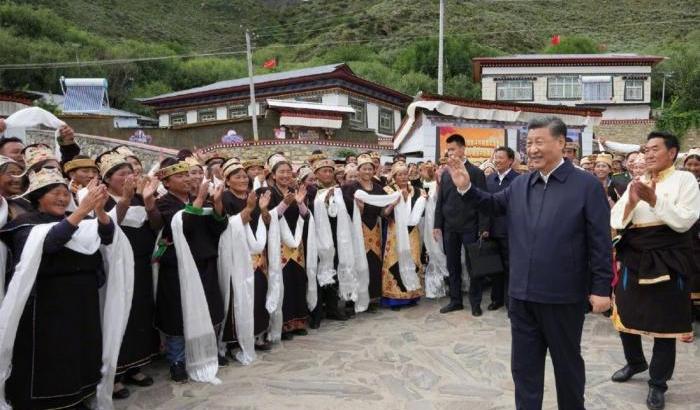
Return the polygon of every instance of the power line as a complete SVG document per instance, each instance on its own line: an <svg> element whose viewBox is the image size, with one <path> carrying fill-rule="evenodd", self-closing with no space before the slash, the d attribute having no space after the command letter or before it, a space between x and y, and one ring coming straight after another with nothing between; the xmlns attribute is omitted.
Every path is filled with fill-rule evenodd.
<svg viewBox="0 0 700 410"><path fill-rule="evenodd" d="M46 63L7 64L0 66L0 70L15 70L30 69L53 68L64 68L90 66L97 66L121 64L136 62L144 62L166 60L171 59L192 58L229 55L246 54L245 50L240 51L211 52L187 54L163 56L134 58L103 60L79 61L52 62Z"/></svg>

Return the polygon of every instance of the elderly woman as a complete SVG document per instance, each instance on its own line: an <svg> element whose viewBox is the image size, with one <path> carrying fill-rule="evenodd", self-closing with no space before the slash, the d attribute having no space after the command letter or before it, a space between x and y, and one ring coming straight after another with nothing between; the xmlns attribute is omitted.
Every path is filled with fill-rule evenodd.
<svg viewBox="0 0 700 410"><path fill-rule="evenodd" d="M223 176L226 189L221 197L227 216L241 215L242 222L249 225L253 233L257 233L261 214L264 221L269 222L268 208L271 192L266 188L260 188L260 199L254 192L249 192L250 176L247 172L246 167L235 160L228 160L222 167ZM255 349L264 351L271 349L271 343L265 340L270 321L270 317L265 305L268 287L266 250L255 255L251 255L254 272L254 291L253 305ZM230 299L228 313L224 327L222 340L227 343L232 343L238 341L235 332L235 321L232 297ZM259 241L263 238L255 238Z"/></svg>
<svg viewBox="0 0 700 410"><path fill-rule="evenodd" d="M352 216L354 212L354 207L357 206L361 217L362 233L369 272L369 283L368 291L370 300L369 311L375 311L379 305L382 292L382 279L381 275L382 261L382 232L379 218L383 208L367 204L354 198L355 191L361 190L371 195L385 195L384 191L378 180L374 178L376 171L376 166L369 154L363 154L358 157L358 179L355 183L346 185L342 188L344 199L348 213Z"/></svg>
<svg viewBox="0 0 700 410"><path fill-rule="evenodd" d="M6 220L13 219L21 214L32 210L31 204L23 198L19 199L13 198L22 192L22 176L24 168L21 164L16 162L8 157L0 156L0 195L4 198L8 205L7 212L8 212Z"/></svg>
<svg viewBox="0 0 700 410"><path fill-rule="evenodd" d="M113 150L101 154L94 162L99 169L100 176L108 191L109 197L104 208L112 214L114 220L118 223L128 239L134 256L134 288L130 313L126 330L123 339L117 369L118 378L114 390L113 397L120 400L127 397L131 394L124 384L146 387L153 384L153 379L140 372L141 368L150 363L152 357L159 353L160 341L159 336L153 325L155 309L151 259L156 240L157 232L163 227L162 219L155 205L155 194L159 181L155 178L148 183L141 194L136 192L137 179L132 164L122 153Z"/></svg>
<svg viewBox="0 0 700 410"><path fill-rule="evenodd" d="M392 165L391 182L384 190L388 194L401 191L404 203L409 205L405 210L412 210L408 217L413 216L413 220L409 220L407 227L409 235L411 257L415 266L415 270L420 280L420 288L409 290L403 282L400 272L399 253L397 246L397 223L394 213L395 205L388 205L383 212L383 216L388 219L387 228L387 233L382 270L382 304L396 310L402 307L415 305L424 293L423 270L421 260L422 241L417 226L424 209L425 203L426 194L424 190L415 188L409 181L409 171L405 163L399 162Z"/></svg>
<svg viewBox="0 0 700 410"><path fill-rule="evenodd" d="M282 307L283 320L282 327L282 340L291 340L295 335L303 336L308 334L309 312L306 301L306 295L308 279L306 272L306 261L303 242L296 247L282 242L282 275L284 291ZM293 187L292 167L289 160L280 154L274 154L268 160L268 165L271 169L272 181L270 188L272 193L269 206L273 208L277 207L278 214L288 226L292 235L297 234L297 223L299 218L306 219L309 213L305 203L307 191L305 185L301 185L297 191Z"/></svg>
<svg viewBox="0 0 700 410"><path fill-rule="evenodd" d="M611 178L612 174L612 157L608 154L597 154L594 170L594 174L602 185L607 195L609 203L611 207L618 201L624 191L624 190L614 184Z"/></svg>
<svg viewBox="0 0 700 410"><path fill-rule="evenodd" d="M34 244L28 241L33 228L54 222L46 234L40 254L40 263L33 288L27 300L17 328L12 358L11 373L5 386L8 400L15 409L56 409L76 406L93 395L101 378L102 354L102 335L98 289L102 280L102 259L96 248L92 255L77 251L69 243L78 229L78 224L94 212L98 221L96 241L107 246L112 242L115 226L104 209L108 196L106 187L92 183L88 186L89 194L73 213L67 215L67 208L71 200L71 194L59 169L42 169L29 174L29 188L24 195L32 204L35 211L25 213L12 220L4 228L1 237L10 250L12 265L19 269L20 263L27 264L22 251ZM7 295L5 303L13 303ZM0 374L9 370L0 368Z"/></svg>
<svg viewBox="0 0 700 410"><path fill-rule="evenodd" d="M211 373L203 368L211 370L214 365L208 356L204 363L185 363L187 343L193 344L198 341L187 337L185 329L198 325L194 321L210 320L203 330L210 334L212 328L217 332L224 318L222 294L219 287L217 262L219 238L228 225L221 200L223 185L218 188L209 202L209 183L202 182L196 191L196 196L192 196L190 165L172 158L165 158L157 175L167 190L166 194L158 198L156 205L164 221L164 225L156 256L160 266L158 275L155 326L166 335L165 340L166 357L170 365L171 380L182 383L189 377L199 377L189 372L195 365L210 379ZM201 293L181 288L181 275L192 274L187 270L188 256L192 258L197 271L196 287L202 286L209 317L202 317L202 312L193 310L186 311L184 303ZM227 360L219 356L219 363L226 364ZM174 218L180 214L181 225ZM183 234L185 239L178 243Z"/></svg>

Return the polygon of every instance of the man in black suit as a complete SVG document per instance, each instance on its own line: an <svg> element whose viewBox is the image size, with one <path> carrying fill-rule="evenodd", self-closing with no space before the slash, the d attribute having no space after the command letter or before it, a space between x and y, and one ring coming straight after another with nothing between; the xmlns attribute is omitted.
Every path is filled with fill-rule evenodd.
<svg viewBox="0 0 700 410"><path fill-rule="evenodd" d="M584 410L585 367L580 346L585 312L589 304L594 314L609 310L611 304L612 256L610 233L610 208L601 183L593 176L577 168L563 156L567 126L557 117L545 117L531 120L528 127L527 150L529 161L534 171L515 179L506 189L494 194L486 192L470 182L471 176L459 159L451 159L448 168L459 195L463 195L465 212L472 212L475 207L491 216L506 215L510 247L510 263L509 304L512 342L511 370L515 386L516 409L542 409L546 355L549 350L554 369L558 405L559 409Z"/></svg>
<svg viewBox="0 0 700 410"><path fill-rule="evenodd" d="M507 221L505 216L492 217L487 236L498 244L504 270L503 274L492 276L491 304L488 306L488 310L496 310L508 303L508 292L507 292L509 272L508 239ZM497 148L494 152L492 162L493 162L497 172L490 175L486 178L487 192L494 193L504 190L519 174L512 169L515 158L515 153L511 148L503 146Z"/></svg>
<svg viewBox="0 0 700 410"><path fill-rule="evenodd" d="M449 173L445 171L441 177L436 204L434 236L436 241L443 240L449 275L449 282L450 302L440 310L441 314L463 309L462 284L462 268L461 259L462 251L468 244L476 242L481 234L487 230L489 221L474 208L465 207L462 198L458 193ZM452 158L460 158L475 185L482 189L486 189L485 177L483 172L467 160L465 154L465 140L461 135L455 134L448 137L446 141L448 155ZM469 290L469 299L473 316L481 316L482 285L480 279L471 279ZM466 261L467 269L471 269L471 264L467 255Z"/></svg>

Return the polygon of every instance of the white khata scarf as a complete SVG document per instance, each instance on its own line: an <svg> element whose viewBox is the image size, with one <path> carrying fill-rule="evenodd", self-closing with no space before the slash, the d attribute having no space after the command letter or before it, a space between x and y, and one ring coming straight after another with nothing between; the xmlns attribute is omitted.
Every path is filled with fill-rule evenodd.
<svg viewBox="0 0 700 410"><path fill-rule="evenodd" d="M106 283L100 291L102 310L102 378L97 387L96 401L98 410L113 410L112 395L115 375L120 348L130 311L133 292L133 254L127 238L116 224L111 245L102 246L97 230L99 222L95 219L81 221L71 240L64 246L82 254L90 255L101 250L105 263ZM10 374L13 349L18 325L23 311L35 282L42 259L44 241L49 231L56 223L48 223L34 226L29 235L9 286L6 297L0 308L0 409L11 409L5 400L4 385Z"/></svg>
<svg viewBox="0 0 700 410"><path fill-rule="evenodd" d="M0 303L1 305L4 297L5 283L5 270L7 259L8 252L7 247L4 242L0 241ZM0 197L0 229L6 224L8 216L8 204L4 197Z"/></svg>
<svg viewBox="0 0 700 410"><path fill-rule="evenodd" d="M30 107L18 111L9 116L5 121L7 128L28 128L43 125L56 130L54 136L54 146L56 158L60 161L61 157L60 148L58 142L59 128L67 124L51 113L39 107Z"/></svg>
<svg viewBox="0 0 700 410"><path fill-rule="evenodd" d="M444 278L449 276L446 265L446 257L444 252L442 243L436 242L432 235L434 227L434 220L436 204L436 192L432 190L426 204L423 235L423 240L428 256L428 263L425 269L425 289L426 297L431 298L439 298L446 295L446 290Z"/></svg>
<svg viewBox="0 0 700 410"><path fill-rule="evenodd" d="M412 206L411 195L407 200L400 195L399 203L395 206L393 210L395 221L397 245L397 249L400 277L407 291L414 291L421 287L420 280L417 274L415 263L412 256L410 246L410 239L408 229L409 226L414 226L418 224L425 208L425 200L422 196L417 199L415 205ZM366 195L362 190L357 192L362 192Z"/></svg>
<svg viewBox="0 0 700 410"><path fill-rule="evenodd" d="M273 261L272 258L281 258L281 244L294 249L299 247L302 243L304 220L301 215L297 218L296 227L293 235L285 217L281 215L278 222L280 239L271 240L271 243L276 242L280 243L280 252L276 252L272 254L268 251L269 263L280 267L281 274L281 261ZM315 308L317 301L317 294L316 275L318 254L317 253L316 240L314 235L308 235L305 259L305 270L307 274L307 290L306 294L307 306L311 311ZM270 325L270 337L271 341L275 342L280 340L283 323L283 314L282 309L284 293L284 283L281 279L277 303L274 305L275 309L271 312ZM312 215L309 215L309 232L315 232L315 223ZM273 214L278 215L277 209L275 209ZM269 237L273 232L273 229L270 229Z"/></svg>
<svg viewBox="0 0 700 410"><path fill-rule="evenodd" d="M332 192L332 189L318 190L313 206L313 213L316 217L315 230L309 225L309 237L315 231L317 240L316 244L317 248L318 264L316 277L320 286L325 286L333 284L336 271L334 267L335 249L329 217L337 217L335 203L331 202L327 210L325 201L326 197Z"/></svg>
<svg viewBox="0 0 700 410"><path fill-rule="evenodd" d="M242 365L248 365L256 359L254 325L254 303L255 281L251 247L258 243L253 237L253 244L248 242L252 233L249 224L243 224L240 214L229 217L229 225L222 235L219 242L219 255L218 262L220 287L224 302L224 317L228 317L228 311L231 287L233 291L233 305L237 340L242 350L236 354L236 358ZM263 237L263 249L265 238L265 225L260 218L258 225L258 237ZM241 241L241 237L247 239ZM219 340L222 336L222 330Z"/></svg>
<svg viewBox="0 0 700 410"><path fill-rule="evenodd" d="M357 279L358 286L357 291L357 300L355 304L355 311L359 313L367 310L369 303L369 270L364 241L360 211L357 205L355 205L352 220L352 235L355 263L355 272ZM388 195L371 195L358 188L353 197L367 204L379 207L385 207L396 201L401 196L400 192L396 192ZM407 220L408 216L405 208L399 211L397 217L397 227L400 226L398 220L400 215L402 219L401 223L404 228L405 237L405 241L397 240L400 259L402 254L407 254L415 274L415 265L412 260L409 246L408 250L401 248L401 244L409 245L407 226ZM401 236L401 230L397 228L397 236ZM410 282L406 286L410 286Z"/></svg>
<svg viewBox="0 0 700 410"><path fill-rule="evenodd" d="M218 384L222 382L217 378L218 364L218 353L217 342L199 272L184 234L182 216L184 210L180 210L173 216L171 224L173 239L177 258L182 307L183 325L185 343L186 369L189 376L194 381ZM204 215L212 215L212 208L204 208Z"/></svg>

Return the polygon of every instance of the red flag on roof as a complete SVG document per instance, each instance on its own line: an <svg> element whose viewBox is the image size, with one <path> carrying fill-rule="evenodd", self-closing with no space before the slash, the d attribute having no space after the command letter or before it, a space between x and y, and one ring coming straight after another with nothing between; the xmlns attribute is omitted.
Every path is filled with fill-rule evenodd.
<svg viewBox="0 0 700 410"><path fill-rule="evenodd" d="M277 67L277 60L278 59L274 58L264 62L263 67L263 68L272 69Z"/></svg>
<svg viewBox="0 0 700 410"><path fill-rule="evenodd" d="M554 45L559 45L560 43L560 35L555 35L551 37L551 44Z"/></svg>

